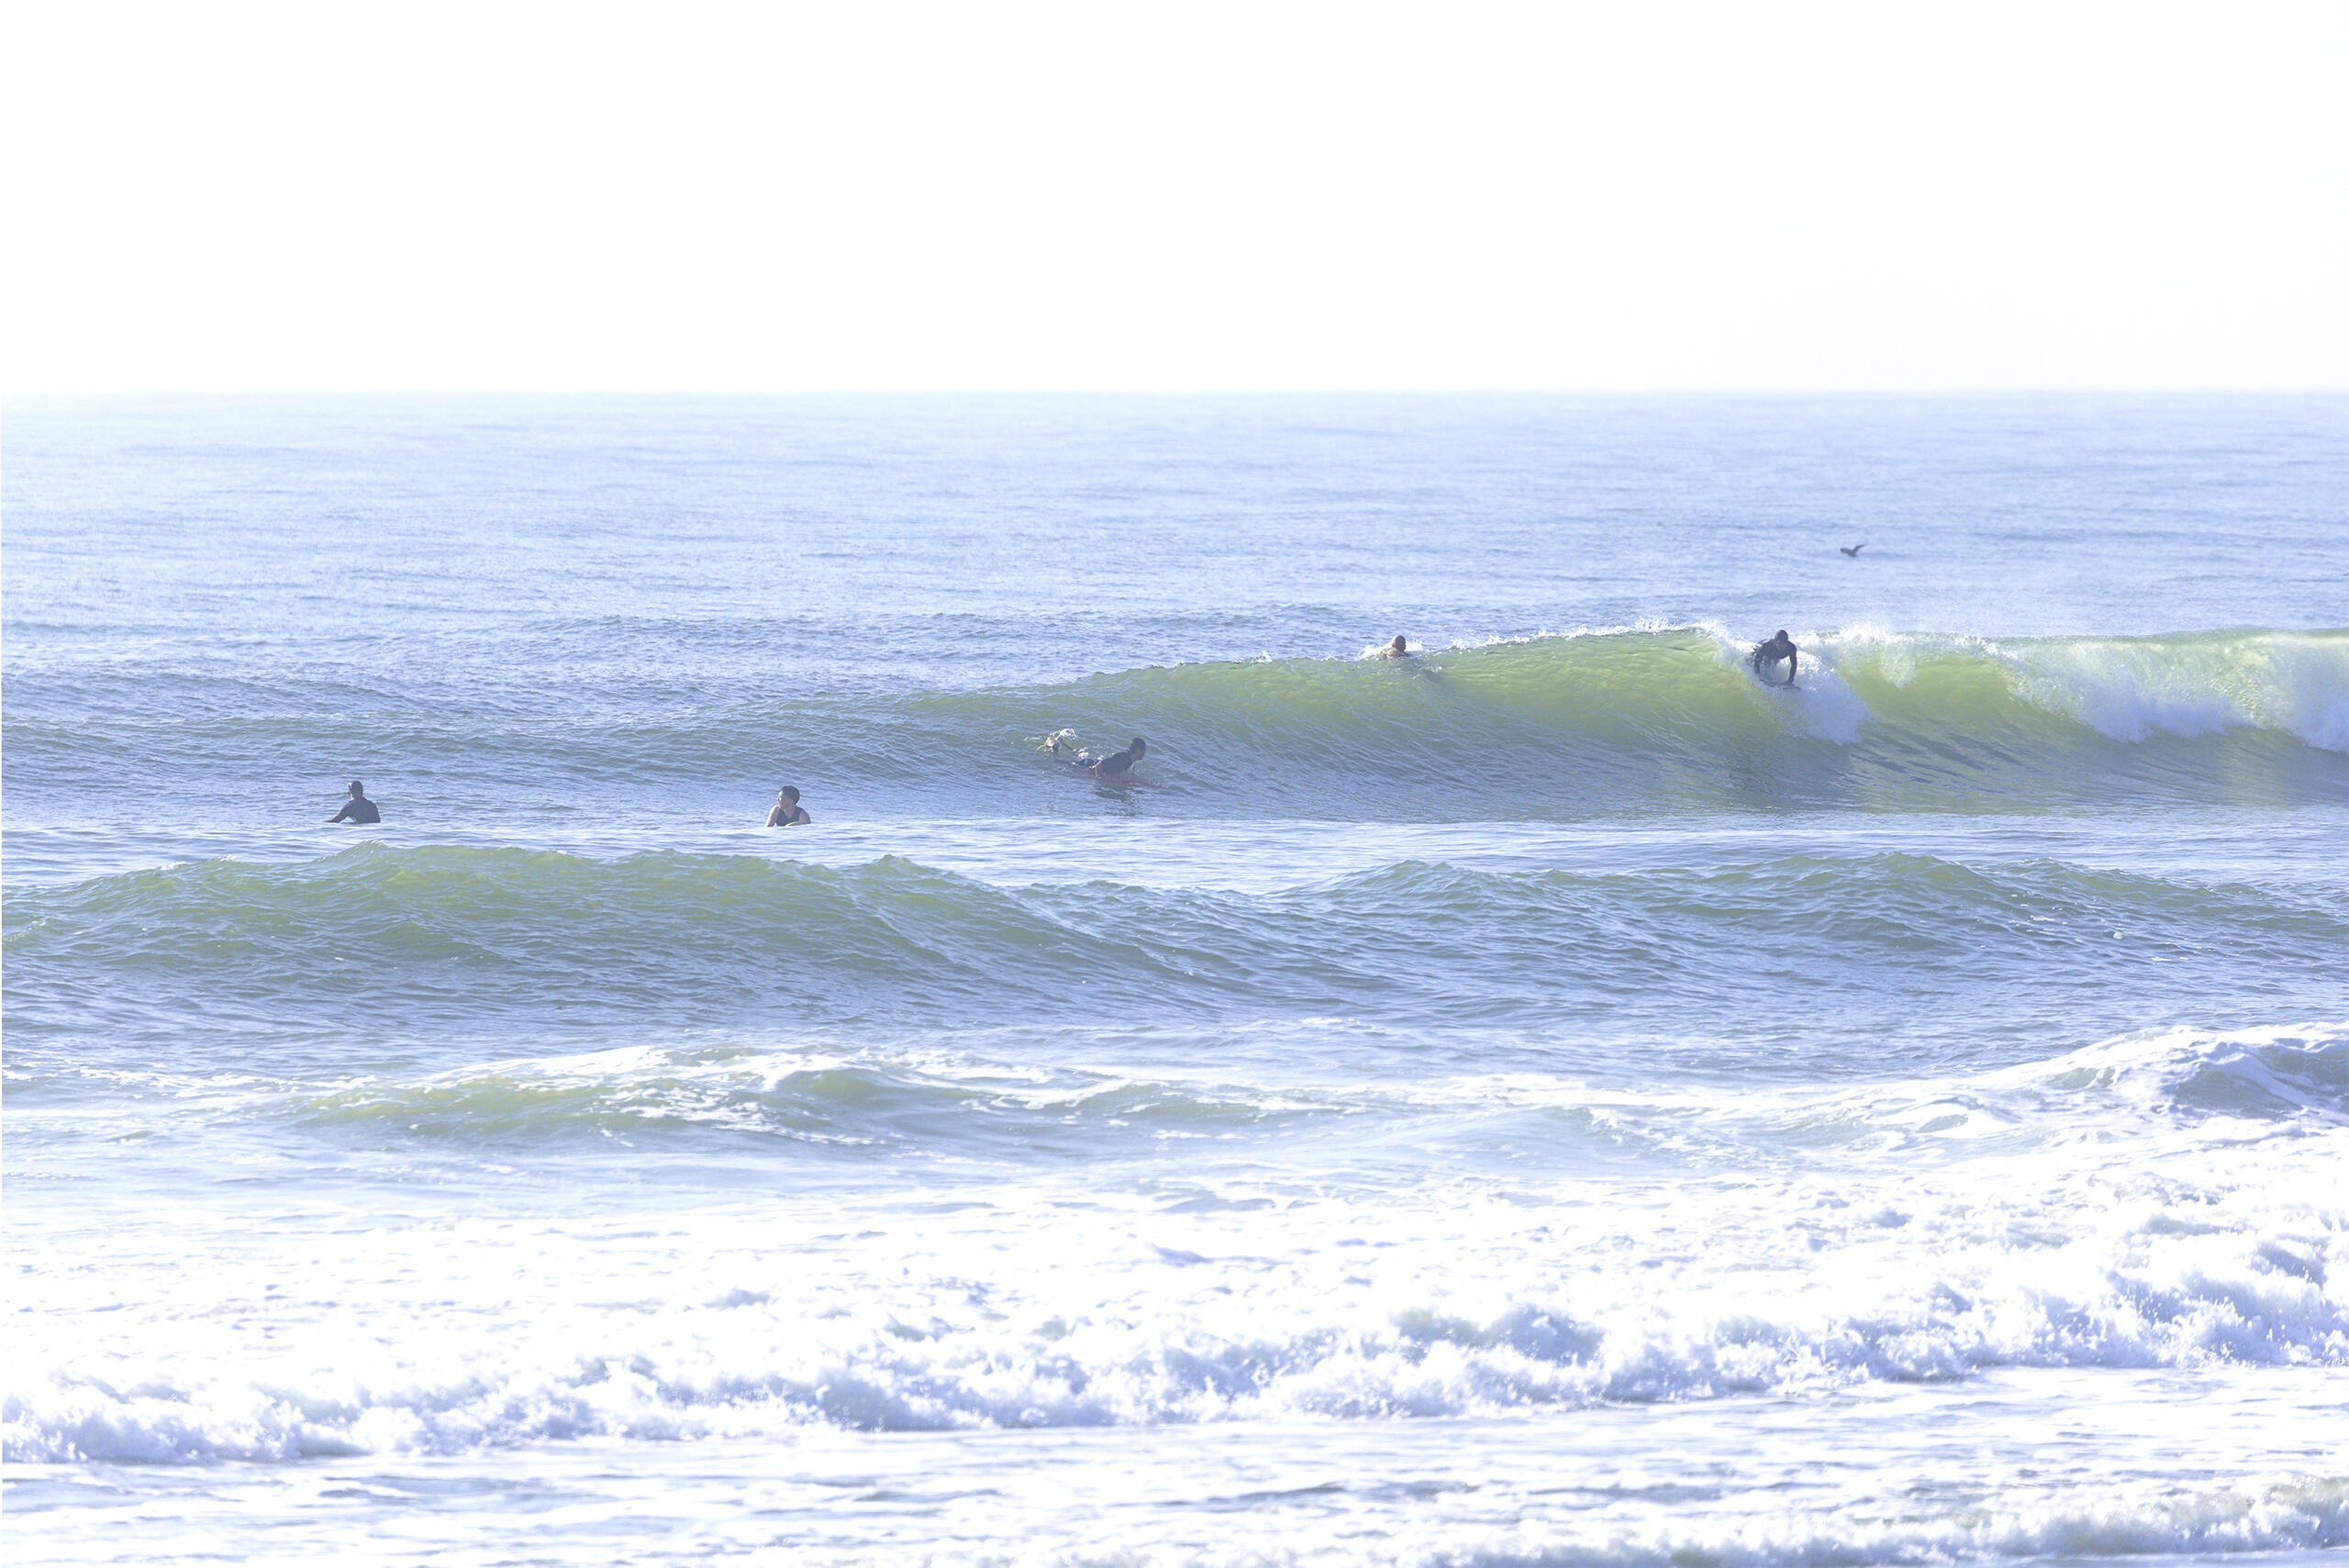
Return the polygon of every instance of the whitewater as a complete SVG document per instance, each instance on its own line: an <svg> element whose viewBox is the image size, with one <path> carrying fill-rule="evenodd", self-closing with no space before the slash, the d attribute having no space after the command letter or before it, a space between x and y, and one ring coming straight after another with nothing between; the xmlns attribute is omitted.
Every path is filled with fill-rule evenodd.
<svg viewBox="0 0 2349 1568"><path fill-rule="evenodd" d="M0 1441L11 1562L1400 1564L2317 1563L2349 1545L2349 406L2338 397L109 399L10 404L1 478L7 1344ZM1063 729L1100 751L1146 736L1145 790L1069 776L1041 748ZM1795 691L1760 687L1742 656L1782 626L1804 651ZM379 827L323 825L353 777L383 806ZM781 784L802 788L811 827L758 828Z"/></svg>

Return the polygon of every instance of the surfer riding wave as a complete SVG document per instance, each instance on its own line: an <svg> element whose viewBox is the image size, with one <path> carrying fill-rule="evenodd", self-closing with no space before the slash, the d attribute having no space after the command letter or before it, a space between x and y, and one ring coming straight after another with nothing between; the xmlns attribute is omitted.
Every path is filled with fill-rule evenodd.
<svg viewBox="0 0 2349 1568"><path fill-rule="evenodd" d="M1765 684L1794 685L1798 663L1798 650L1784 629L1779 629L1772 639L1756 645L1747 661L1757 678ZM1787 664L1787 673L1783 683L1774 680L1772 672L1781 661Z"/></svg>

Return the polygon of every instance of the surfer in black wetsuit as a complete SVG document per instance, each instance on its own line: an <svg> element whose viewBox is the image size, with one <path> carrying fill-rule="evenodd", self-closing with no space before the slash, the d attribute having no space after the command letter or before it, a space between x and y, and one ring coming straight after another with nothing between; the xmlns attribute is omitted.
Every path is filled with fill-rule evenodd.
<svg viewBox="0 0 2349 1568"><path fill-rule="evenodd" d="M1048 748L1053 760L1073 770L1105 782L1133 782L1131 769L1147 752L1147 742L1140 737L1134 738L1126 750L1099 759L1082 752L1073 758L1063 755L1063 740L1056 734L1048 740Z"/></svg>
<svg viewBox="0 0 2349 1568"><path fill-rule="evenodd" d="M801 792L795 786L785 785L779 790L774 806L771 810L764 825L769 828L812 823L811 816L798 805Z"/></svg>
<svg viewBox="0 0 2349 1568"><path fill-rule="evenodd" d="M349 797L337 813L326 820L330 824L348 821L355 825L380 824L380 813L375 804L366 797L362 782L352 781L348 787Z"/></svg>
<svg viewBox="0 0 2349 1568"><path fill-rule="evenodd" d="M1790 687L1794 685L1798 661L1798 651L1784 629L1779 629L1773 639L1757 645L1749 658L1749 662L1756 676L1766 684L1782 684ZM1781 660L1787 663L1787 673L1783 683L1774 682L1771 672Z"/></svg>

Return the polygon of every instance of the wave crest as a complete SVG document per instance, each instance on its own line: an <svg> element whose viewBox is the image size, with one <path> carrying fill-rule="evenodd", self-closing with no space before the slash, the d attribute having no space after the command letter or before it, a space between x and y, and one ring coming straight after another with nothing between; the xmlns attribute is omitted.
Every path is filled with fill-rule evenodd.
<svg viewBox="0 0 2349 1568"><path fill-rule="evenodd" d="M1798 855L1752 864L1619 872L1493 872L1418 861L1269 895L1094 883L1001 887L893 856L846 867L664 851L603 861L549 851L363 845L306 865L203 862L12 893L6 910L10 1023L23 1029L128 1025L147 991L199 995L217 1027L354 1020L477 1027L486 1018L600 1014L696 1020L989 1022L1022 1018L1235 1018L1352 1014L1461 1023L1634 1018L1689 997L1764 1018L1788 1010L1787 974L1858 1007L1939 975L1947 986L2073 984L2075 999L2150 982L2172 988L2222 953L2235 990L2270 971L2313 1012L2349 1001L2349 989L2321 984L2349 940L2349 911L2326 893L2175 880L2043 861L1973 865L1913 854Z"/></svg>
<svg viewBox="0 0 2349 1568"><path fill-rule="evenodd" d="M862 812L1017 816L1098 808L1093 791L1048 766L1034 740L1066 730L1096 743L1150 738L1152 814L1414 819L1685 813L1783 805L1881 811L2107 806L2117 799L2253 804L2349 803L2349 631L2230 631L2144 638L1998 639L1852 629L1803 636L1803 679L1793 692L1762 688L1742 667L1743 644L1714 626L1586 632L1425 652L1410 661L1287 659L1130 669L1066 684L893 695L812 695L542 723L507 715L410 711L153 719L9 717L10 776L21 801L60 791L80 803L120 774L182 780L186 792L215 800L250 795L253 781L311 773L321 755L374 756L413 775L460 782L474 797L418 807L478 814L483 795L612 802L609 808L758 813L715 784L776 767Z"/></svg>

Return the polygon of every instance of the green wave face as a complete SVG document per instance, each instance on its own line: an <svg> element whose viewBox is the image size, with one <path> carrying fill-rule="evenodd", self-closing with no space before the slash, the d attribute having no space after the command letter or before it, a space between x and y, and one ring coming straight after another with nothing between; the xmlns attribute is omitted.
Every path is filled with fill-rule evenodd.
<svg viewBox="0 0 2349 1568"><path fill-rule="evenodd" d="M1366 736L1398 741L1438 728L1448 742L1473 741L1478 719L1514 732L1621 743L1826 741L1993 735L2054 745L2199 738L2237 729L2268 733L2314 749L2349 754L2349 632L2287 633L2259 631L2132 639L2055 639L2010 641L1847 633L1798 639L1807 655L1795 693L1765 689L1743 670L1741 648L1709 628L1566 636L1422 655L1412 661L1209 665L1125 673L1074 688L1089 699L1123 699L1209 729L1352 748Z"/></svg>
<svg viewBox="0 0 2349 1568"><path fill-rule="evenodd" d="M17 892L7 901L7 1016L20 1043L204 1029L272 1037L358 1028L386 1035L667 1028L1073 1026L1130 1029L1330 1016L1379 1018L1397 1027L1527 1029L1614 1042L1725 1036L1874 1054L1895 1034L1926 1057L1987 1027L2057 1029L2100 1009L2125 1025L2152 1000L2275 993L2349 1013L2337 955L2349 948L2349 909L2326 895L2106 871L2041 859L1983 866L1903 853L1794 855L1752 864L1619 872L1493 872L1416 861L1268 894L1091 883L1001 886L892 857L846 868L673 851L607 861L514 849L365 847L298 866L211 862Z"/></svg>
<svg viewBox="0 0 2349 1568"><path fill-rule="evenodd" d="M937 699L915 711L973 741L979 728L1080 723L1088 738L1121 741L1128 730L1154 736L1163 775L1229 785L1238 795L1354 797L1371 779L1453 797L1697 808L1779 802L1901 809L2100 800L2114 793L2254 802L2349 801L2349 632L2240 632L2133 639L1987 640L1854 633L1798 638L1807 655L1794 690L1766 688L1745 671L1742 648L1706 628L1556 637L1386 661L1214 664L1127 672L1044 693L991 693Z"/></svg>
<svg viewBox="0 0 2349 1568"><path fill-rule="evenodd" d="M540 810L551 802L607 820L732 820L750 809L744 792L793 781L818 790L827 817L1030 816L1093 808L1092 795L1044 760L1041 739L1063 730L1101 751L1146 737L1153 814L1419 821L1793 808L1902 812L2100 808L2116 800L2271 806L2349 804L2349 632L2238 631L2139 639L1983 639L1857 631L1796 635L1804 657L1795 689L1765 688L1743 666L1744 647L1708 627L1552 636L1413 657L1205 663L1125 670L1067 684L887 695L780 693L720 706L582 715L382 707L243 717L10 718L6 739L18 820L70 809L130 777L250 821L283 820L282 781L314 772L319 757L363 757L404 791L402 819L420 825Z"/></svg>

